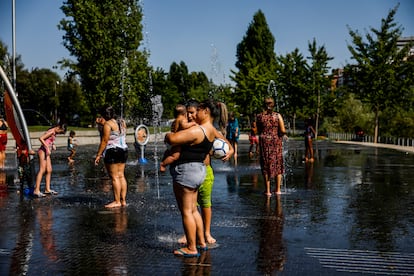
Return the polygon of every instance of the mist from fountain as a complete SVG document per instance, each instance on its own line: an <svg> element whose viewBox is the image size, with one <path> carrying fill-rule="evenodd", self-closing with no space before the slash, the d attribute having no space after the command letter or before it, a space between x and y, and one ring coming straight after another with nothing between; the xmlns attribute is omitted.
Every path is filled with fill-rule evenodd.
<svg viewBox="0 0 414 276"><path fill-rule="evenodd" d="M160 198L159 187L159 171L158 148L158 141L161 140L162 142L161 135L161 119L163 112L163 108L161 95L156 95L151 97L152 113L152 118L154 134L154 156L155 174L155 178L157 189L157 197ZM152 75L150 70L149 75L149 91L150 95L153 95L153 90Z"/></svg>

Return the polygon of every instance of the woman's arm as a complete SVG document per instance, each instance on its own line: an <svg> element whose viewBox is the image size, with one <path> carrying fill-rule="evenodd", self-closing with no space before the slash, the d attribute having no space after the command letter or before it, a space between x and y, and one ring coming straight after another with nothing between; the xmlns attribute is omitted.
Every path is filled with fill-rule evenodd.
<svg viewBox="0 0 414 276"><path fill-rule="evenodd" d="M279 127L280 133L284 134L283 135L283 137L286 141L287 139L286 131L285 127L283 119L284 118L280 115L282 114L278 114Z"/></svg>
<svg viewBox="0 0 414 276"><path fill-rule="evenodd" d="M193 126L193 127L173 133L171 132L166 134L165 138L165 142L171 145L176 145L191 144L189 145L200 143L204 138L204 134L200 127L196 126Z"/></svg>
<svg viewBox="0 0 414 276"><path fill-rule="evenodd" d="M101 157L105 149L109 139L111 128L109 122L105 122L104 126L103 127L103 132L97 154L95 160L95 165L98 165Z"/></svg>

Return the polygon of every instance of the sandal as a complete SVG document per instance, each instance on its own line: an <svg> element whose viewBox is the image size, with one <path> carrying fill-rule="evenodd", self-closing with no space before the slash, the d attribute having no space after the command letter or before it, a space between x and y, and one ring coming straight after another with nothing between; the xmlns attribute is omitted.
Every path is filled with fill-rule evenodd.
<svg viewBox="0 0 414 276"><path fill-rule="evenodd" d="M196 246L199 251L208 251L209 249L207 245L203 247L204 246L198 245Z"/></svg>
<svg viewBox="0 0 414 276"><path fill-rule="evenodd" d="M45 191L44 194L47 195L56 195L59 193L53 190L49 190L51 191Z"/></svg>
<svg viewBox="0 0 414 276"><path fill-rule="evenodd" d="M200 252L199 254L198 252L193 254L194 253L187 253L180 248L181 249L177 249L174 251L174 255L177 256L179 256L187 258L191 258L198 257L200 256Z"/></svg>
<svg viewBox="0 0 414 276"><path fill-rule="evenodd" d="M42 198L40 197L45 197L46 195L40 192L38 193L33 193L33 196L35 197Z"/></svg>

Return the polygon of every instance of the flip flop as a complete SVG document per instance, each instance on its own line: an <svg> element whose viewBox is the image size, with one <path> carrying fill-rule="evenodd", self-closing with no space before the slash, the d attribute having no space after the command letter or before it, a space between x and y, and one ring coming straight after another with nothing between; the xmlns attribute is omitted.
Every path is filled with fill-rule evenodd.
<svg viewBox="0 0 414 276"><path fill-rule="evenodd" d="M45 191L44 194L47 195L56 195L59 193L53 190L49 190L51 191Z"/></svg>
<svg viewBox="0 0 414 276"><path fill-rule="evenodd" d="M40 197L45 197L46 195L40 192L38 193L33 193L33 196L35 197L42 198Z"/></svg>
<svg viewBox="0 0 414 276"><path fill-rule="evenodd" d="M203 247L204 246L198 245L197 244L197 249L201 251L208 251L209 249L207 245Z"/></svg>
<svg viewBox="0 0 414 276"><path fill-rule="evenodd" d="M200 252L199 254L198 252L193 254L184 252L182 249L177 249L174 251L174 255L177 256L181 256L187 258L191 258L198 257L200 256Z"/></svg>

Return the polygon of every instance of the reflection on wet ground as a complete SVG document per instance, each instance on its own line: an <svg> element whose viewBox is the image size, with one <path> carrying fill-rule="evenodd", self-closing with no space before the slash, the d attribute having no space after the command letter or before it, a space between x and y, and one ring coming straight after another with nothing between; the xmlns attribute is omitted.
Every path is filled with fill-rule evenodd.
<svg viewBox="0 0 414 276"><path fill-rule="evenodd" d="M116 210L107 210L102 207L112 199L111 184L102 167L94 167L93 162L96 146L79 146L75 166L66 164L67 150L62 148L55 152L52 185L60 194L41 199L35 199L20 193L10 155L6 172L0 174L0 275L91 275L145 275L151 273L163 275L205 275L253 275L274 274L297 275L336 275L359 274L414 275L414 155L392 150L319 142L315 144L316 159L314 163L303 163L303 144L298 141L289 141L285 149L286 173L281 196L268 198L263 195L264 188L258 161L247 158L248 145L241 142L238 166L214 160L215 182L213 193L213 213L212 232L218 243L198 258L185 259L173 256L172 251L179 245L175 242L182 233L181 221L172 191L171 178L168 174L156 174L151 145L146 149L147 165L139 166L132 146L126 172L129 184L128 207Z"/></svg>

